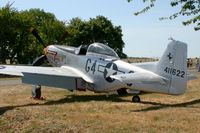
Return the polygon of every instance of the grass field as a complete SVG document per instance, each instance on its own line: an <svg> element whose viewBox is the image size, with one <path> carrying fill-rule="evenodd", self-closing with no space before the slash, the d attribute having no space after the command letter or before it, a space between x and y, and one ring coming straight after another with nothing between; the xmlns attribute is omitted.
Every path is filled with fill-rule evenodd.
<svg viewBox="0 0 200 133"><path fill-rule="evenodd" d="M131 96L120 97L116 95L111 95L108 97L104 94L95 94L91 92L70 92L66 90L43 87L42 92L46 100L34 100L30 98L31 94L31 85L12 85L0 86L0 133L9 132L52 132L87 133L105 133L109 132L118 133L132 133L136 132L153 133L161 132L174 133L195 133L200 132L200 73L198 79L188 82L188 90L184 95L176 96L172 96L160 94L149 94L141 95L142 103L131 103Z"/></svg>

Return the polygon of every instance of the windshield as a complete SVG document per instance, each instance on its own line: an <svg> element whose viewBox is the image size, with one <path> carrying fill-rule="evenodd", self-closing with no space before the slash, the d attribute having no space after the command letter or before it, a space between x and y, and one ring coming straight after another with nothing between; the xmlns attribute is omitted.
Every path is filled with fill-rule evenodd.
<svg viewBox="0 0 200 133"><path fill-rule="evenodd" d="M94 43L90 45L87 51L87 55L89 53L94 53L104 55L110 56L114 57L119 58L117 54L114 50L107 46L103 44L99 43Z"/></svg>

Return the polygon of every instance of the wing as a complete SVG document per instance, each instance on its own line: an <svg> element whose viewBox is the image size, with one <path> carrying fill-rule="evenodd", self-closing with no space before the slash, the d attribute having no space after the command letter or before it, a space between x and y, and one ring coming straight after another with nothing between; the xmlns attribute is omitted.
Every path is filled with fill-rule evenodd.
<svg viewBox="0 0 200 133"><path fill-rule="evenodd" d="M25 83L39 85L51 86L53 87L66 88L72 90L77 88L77 81L83 80L84 81L88 83L93 83L93 81L83 73L80 71L76 69L69 67L65 66L61 67L42 67L24 66L16 66L2 65L4 66L0 66L0 74L3 74L21 76L22 78L22 82Z"/></svg>

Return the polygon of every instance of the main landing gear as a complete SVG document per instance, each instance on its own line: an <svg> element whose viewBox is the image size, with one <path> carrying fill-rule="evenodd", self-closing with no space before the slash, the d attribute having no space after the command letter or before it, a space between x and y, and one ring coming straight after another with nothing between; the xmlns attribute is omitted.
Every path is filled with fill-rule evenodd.
<svg viewBox="0 0 200 133"><path fill-rule="evenodd" d="M141 102L140 101L140 98L138 94L141 92L137 91L130 91L129 89L128 93L126 88L122 88L117 90L118 95L123 96L127 95L128 94L134 94L134 96L132 98L132 102L137 103Z"/></svg>
<svg viewBox="0 0 200 133"><path fill-rule="evenodd" d="M32 85L32 97L33 99L37 99L41 100L44 98L42 97L41 96L41 85Z"/></svg>
<svg viewBox="0 0 200 133"><path fill-rule="evenodd" d="M122 88L117 90L118 95L123 96L127 95L128 93L126 90L126 88Z"/></svg>
<svg viewBox="0 0 200 133"><path fill-rule="evenodd" d="M140 101L140 97L137 95L136 95L132 97L132 102L137 103L141 102Z"/></svg>

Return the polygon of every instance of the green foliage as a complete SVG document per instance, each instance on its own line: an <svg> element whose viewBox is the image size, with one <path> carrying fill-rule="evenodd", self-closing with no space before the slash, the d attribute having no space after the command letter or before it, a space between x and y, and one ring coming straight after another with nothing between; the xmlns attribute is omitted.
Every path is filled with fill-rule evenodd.
<svg viewBox="0 0 200 133"><path fill-rule="evenodd" d="M17 61L17 63L21 63L25 64L28 63L32 63L34 59L38 56L42 54L42 46L39 45L36 39L32 36L30 32L30 28L33 27L37 29L44 40L47 44L59 43L60 36L64 33L65 29L65 26L63 22L57 20L53 14L44 12L43 10L37 9L32 9L24 11L18 12L15 8L11 8L11 5L7 4L4 8L0 8L0 28L1 26L0 35L0 62L4 64L6 59L10 59L11 63L15 61Z"/></svg>
<svg viewBox="0 0 200 133"><path fill-rule="evenodd" d="M0 28L1 26L0 35L0 62L4 64L6 59L10 59L11 63L16 62L22 64L32 63L34 59L42 54L43 48L35 38L30 32L30 29L34 27L38 32L42 38L46 45L55 44L64 44L74 46L78 46L82 44L86 44L88 45L94 42L100 42L108 45L116 50L120 57L127 57L122 51L123 47L124 47L124 43L122 39L122 31L120 26L113 26L110 20L102 16L97 16L96 18L92 18L88 21L83 21L78 18L74 18L70 21L68 25L61 21L57 20L54 14L46 12L40 9L32 9L18 12L14 7L13 9L9 3L4 7L0 8Z"/></svg>
<svg viewBox="0 0 200 133"><path fill-rule="evenodd" d="M75 18L70 21L66 28L69 34L69 36L66 40L67 44L70 45L75 46L79 46L80 44L87 45L88 45L95 42L99 42L107 45L114 49L118 54L121 58L126 58L126 56L123 52L124 43L122 39L122 31L120 26L113 26L112 22L103 16L98 16L95 18L91 18L87 21L84 21L79 18Z"/></svg>
<svg viewBox="0 0 200 133"><path fill-rule="evenodd" d="M180 16L184 16L191 17L193 18L190 18L185 21L183 21L183 25L186 25L195 24L195 25L194 29L196 30L200 30L200 0L171 0L171 5L172 7L176 7L178 8L180 7L179 11L173 14L168 17L164 17L160 18L161 20L166 19L174 19ZM155 4L156 0L142 0L144 3L149 2L149 5L145 7L145 8L140 11L135 13L135 15L140 15L138 14L144 13L153 7L154 7L154 2ZM129 2L134 1L132 0L126 0Z"/></svg>
<svg viewBox="0 0 200 133"><path fill-rule="evenodd" d="M9 7L11 6L7 5L1 9L0 12L0 28L1 26L0 35L0 45L1 43L0 52L1 62L5 62L6 57L11 56L13 53L13 49L11 48L16 46L16 41L19 40L19 36L20 36L18 33L19 31L17 27L19 26L20 22L19 18L18 20L17 11L14 9Z"/></svg>

